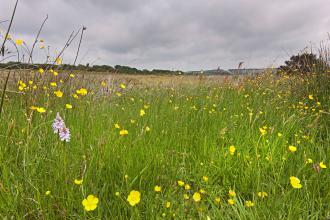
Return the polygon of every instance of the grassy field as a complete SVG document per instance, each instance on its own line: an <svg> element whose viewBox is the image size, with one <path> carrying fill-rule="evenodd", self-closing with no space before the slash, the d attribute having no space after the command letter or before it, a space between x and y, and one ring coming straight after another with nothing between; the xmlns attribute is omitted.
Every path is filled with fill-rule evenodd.
<svg viewBox="0 0 330 220"><path fill-rule="evenodd" d="M43 73L37 72L34 77L23 77L21 82L12 84L6 93L0 126L0 218L5 219L302 219L330 219L330 192L329 79L328 75L314 75L306 78L266 75L256 78L215 82L211 80L196 79L192 84L186 85L187 77L177 78L165 86L157 81L141 86L126 79L114 81L90 77L83 78L63 73L56 76L50 70ZM63 119L71 134L70 141L61 140L59 135L52 128L57 111ZM64 129L54 129L60 134Z"/></svg>

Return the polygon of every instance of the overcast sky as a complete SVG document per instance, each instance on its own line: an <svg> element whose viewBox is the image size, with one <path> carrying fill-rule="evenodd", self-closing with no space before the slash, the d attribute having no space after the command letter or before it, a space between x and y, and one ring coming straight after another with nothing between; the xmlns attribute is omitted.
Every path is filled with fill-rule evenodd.
<svg viewBox="0 0 330 220"><path fill-rule="evenodd" d="M300 51L306 46L312 45L316 47L322 40L327 40L330 29L330 0L180 0L20 0L11 32L14 38L22 38L30 45L47 13L49 18L40 36L50 45L54 54L59 51L72 31L77 30L83 25L87 27L78 61L83 64L89 63L114 65L118 64L150 69L156 68L189 70L212 69L219 67L226 69L236 67L240 61L245 61L244 67L266 67L280 64L291 55ZM0 21L9 19L15 0L0 0ZM72 64L77 44L75 42L64 55L63 61ZM1 30L6 29L8 23L0 23ZM38 50L36 55L40 58L42 53Z"/></svg>

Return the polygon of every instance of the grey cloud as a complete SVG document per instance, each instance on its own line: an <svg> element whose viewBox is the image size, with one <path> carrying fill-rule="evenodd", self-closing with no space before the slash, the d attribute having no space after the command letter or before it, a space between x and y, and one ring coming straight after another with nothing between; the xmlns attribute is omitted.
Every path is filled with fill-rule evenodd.
<svg viewBox="0 0 330 220"><path fill-rule="evenodd" d="M49 20L41 36L55 48L60 48L72 30L76 30L82 25L86 25L88 29L85 36L81 56L85 55L82 62L87 62L100 58L99 63L114 65L119 64L136 66L140 68L157 68L180 69L184 70L221 67L226 68L236 67L238 62L245 60L247 67L263 67L273 64L278 65L290 55L305 47L311 41L316 44L320 41L326 39L330 24L330 2L326 0L293 0L289 1L281 0L274 1L268 0L192 0L188 1L166 0L72 0L20 0L17 16L14 23L13 33L32 40L45 15L49 13ZM10 10L13 0L1 0L0 11L0 20L10 16ZM73 58L76 45L72 45L72 51L68 51L65 57L69 63Z"/></svg>

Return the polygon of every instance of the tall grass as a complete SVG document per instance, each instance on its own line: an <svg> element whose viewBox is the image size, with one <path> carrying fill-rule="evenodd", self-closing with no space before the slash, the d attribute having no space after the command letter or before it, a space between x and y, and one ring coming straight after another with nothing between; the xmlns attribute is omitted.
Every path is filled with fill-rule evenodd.
<svg viewBox="0 0 330 220"><path fill-rule="evenodd" d="M143 86L127 83L122 84L92 76L81 76L71 71L57 72L56 62L67 47L67 43L55 60L47 60L54 65L52 69L31 70L10 79L8 92L4 93L0 129L0 218L5 219L326 219L330 218L329 133L329 72L315 74L305 77L264 75L235 83L229 80L222 84L210 83L204 80L192 86ZM64 142L53 132L52 125L57 112L61 115L71 132L71 142ZM87 211L81 202L90 194L100 199L94 211ZM132 190L140 191L141 198L137 205L131 206L127 198ZM290 182L290 177L299 178L301 185ZM72 42L77 35L72 34L67 42ZM80 89L87 89L87 95L81 94ZM39 38L33 46L44 43ZM160 186L162 190L155 192L155 186ZM229 194L229 190L235 191L236 196ZM21 45L15 45L18 52ZM60 90L64 96L57 95Z"/></svg>
<svg viewBox="0 0 330 220"><path fill-rule="evenodd" d="M50 87L33 90L31 84L21 94L10 94L5 102L1 125L0 146L1 195L0 212L1 218L30 219L155 219L161 218L170 219L222 219L321 219L329 216L329 170L319 168L320 161L329 166L329 97L315 86L299 97L288 89L293 78L274 78L270 76L245 82L242 86L225 85L217 86L204 84L194 87L157 88L123 88L111 84L111 91L97 83L89 84L88 94L77 99L71 97L76 88L88 86L71 79L71 89L57 83L65 95L60 99L52 93L59 88ZM69 143L61 142L52 130L52 122L59 111L73 134ZM81 201L89 194L96 195L100 200L97 208L90 212L84 211ZM133 208L125 199L132 189L141 191L141 202ZM294 189L290 184L290 176L296 176L301 180L302 189ZM235 205L228 205L228 192L231 188L236 191ZM47 112L41 113L29 109L29 105L44 106ZM193 201L192 194L203 189L200 202ZM186 190L176 184L179 179L190 185L192 189ZM129 132L125 137L118 134L122 127ZM307 82L293 79L297 86L304 86ZM230 155L229 148L233 144L236 149L235 155ZM249 208L244 205L247 200L253 201L255 205ZM289 145L297 146L297 151L293 153L288 150ZM51 80L57 81L67 76L63 73ZM256 194L263 191L269 196L263 199ZM75 185L74 179L83 179L83 185ZM156 185L163 187L160 193L153 191ZM259 130L263 126L267 133L262 136ZM139 115L141 108L147 113L143 117ZM64 108L67 103L73 105L72 109ZM308 80L308 86L315 82L313 78ZM216 196L221 198L220 205L215 200ZM169 208L164 207L167 201L171 203ZM208 182L203 181L203 176L208 176ZM119 124L121 128L116 130L114 124ZM190 196L188 200L183 199L184 194ZM325 75L323 80L330 80ZM312 158L312 163L305 162ZM45 196L46 191L52 192Z"/></svg>

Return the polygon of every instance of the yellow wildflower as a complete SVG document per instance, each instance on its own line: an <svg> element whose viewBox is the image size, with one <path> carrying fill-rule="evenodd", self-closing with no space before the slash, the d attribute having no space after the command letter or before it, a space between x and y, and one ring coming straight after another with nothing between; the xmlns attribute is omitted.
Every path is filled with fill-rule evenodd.
<svg viewBox="0 0 330 220"><path fill-rule="evenodd" d="M236 150L235 145L234 147L233 145L229 147L229 151L230 155L234 155Z"/></svg>
<svg viewBox="0 0 330 220"><path fill-rule="evenodd" d="M257 193L258 197L264 198L268 196L269 195L265 192L259 192Z"/></svg>
<svg viewBox="0 0 330 220"><path fill-rule="evenodd" d="M268 131L263 128L259 128L259 130L262 136L266 134L267 132Z"/></svg>
<svg viewBox="0 0 330 220"><path fill-rule="evenodd" d="M120 130L119 134L122 136L128 135L128 130L123 129L121 130Z"/></svg>
<svg viewBox="0 0 330 220"><path fill-rule="evenodd" d="M74 183L77 185L82 185L83 181L83 179L77 180L79 179L74 179Z"/></svg>
<svg viewBox="0 0 330 220"><path fill-rule="evenodd" d="M140 116L142 117L146 114L144 110L142 108L140 111Z"/></svg>
<svg viewBox="0 0 330 220"><path fill-rule="evenodd" d="M15 41L16 45L21 45L25 42L21 39L16 39Z"/></svg>
<svg viewBox="0 0 330 220"><path fill-rule="evenodd" d="M311 158L308 158L306 162L307 163L309 164L314 162L313 161Z"/></svg>
<svg viewBox="0 0 330 220"><path fill-rule="evenodd" d="M235 200L233 199L229 199L227 200L229 205L234 205L235 204Z"/></svg>
<svg viewBox="0 0 330 220"><path fill-rule="evenodd" d="M233 190L229 190L228 196L229 195L231 197L235 197L236 196L236 192Z"/></svg>
<svg viewBox="0 0 330 220"><path fill-rule="evenodd" d="M184 181L179 180L178 182L177 180L178 185L180 186L184 186L185 185Z"/></svg>
<svg viewBox="0 0 330 220"><path fill-rule="evenodd" d="M320 168L324 169L328 167L322 162L319 163Z"/></svg>
<svg viewBox="0 0 330 220"><path fill-rule="evenodd" d="M72 109L72 105L71 104L67 104L64 106L68 109Z"/></svg>
<svg viewBox="0 0 330 220"><path fill-rule="evenodd" d="M208 182L208 178L209 179L207 176L203 176L202 178L204 182Z"/></svg>
<svg viewBox="0 0 330 220"><path fill-rule="evenodd" d="M36 108L37 112L41 113L45 113L47 111L42 107L38 107Z"/></svg>
<svg viewBox="0 0 330 220"><path fill-rule="evenodd" d="M302 188L302 186L299 179L297 177L291 176L290 178L290 182L292 186L292 187L297 189Z"/></svg>
<svg viewBox="0 0 330 220"><path fill-rule="evenodd" d="M200 202L201 198L201 196L199 192L195 192L193 195L193 200L196 202Z"/></svg>
<svg viewBox="0 0 330 220"><path fill-rule="evenodd" d="M62 58L58 57L59 58L56 58L55 62L57 62L55 63L59 65L62 64Z"/></svg>
<svg viewBox="0 0 330 220"><path fill-rule="evenodd" d="M38 72L41 74L45 73L44 72L44 69L40 68L39 68Z"/></svg>
<svg viewBox="0 0 330 220"><path fill-rule="evenodd" d="M89 195L87 198L82 201L82 205L83 205L86 211L92 211L96 209L97 207L97 203L98 205L99 200L96 196L92 195Z"/></svg>
<svg viewBox="0 0 330 220"><path fill-rule="evenodd" d="M254 205L254 203L252 201L248 200L246 201L245 202L245 206L248 207L253 207Z"/></svg>
<svg viewBox="0 0 330 220"><path fill-rule="evenodd" d="M54 90L54 94L58 97L61 98L63 96L63 92L62 92L59 90L55 91Z"/></svg>
<svg viewBox="0 0 330 220"><path fill-rule="evenodd" d="M84 88L80 88L79 90L76 90L76 93L83 96L87 95L88 91Z"/></svg>
<svg viewBox="0 0 330 220"><path fill-rule="evenodd" d="M157 192L161 192L161 186L156 185L154 188L154 191Z"/></svg>
<svg viewBox="0 0 330 220"><path fill-rule="evenodd" d="M134 206L140 202L141 197L141 193L138 191L132 190L129 195L128 194L127 200L131 206Z"/></svg>
<svg viewBox="0 0 330 220"><path fill-rule="evenodd" d="M289 149L290 152L296 152L297 151L297 147L296 147L292 145L290 145L288 149Z"/></svg>

